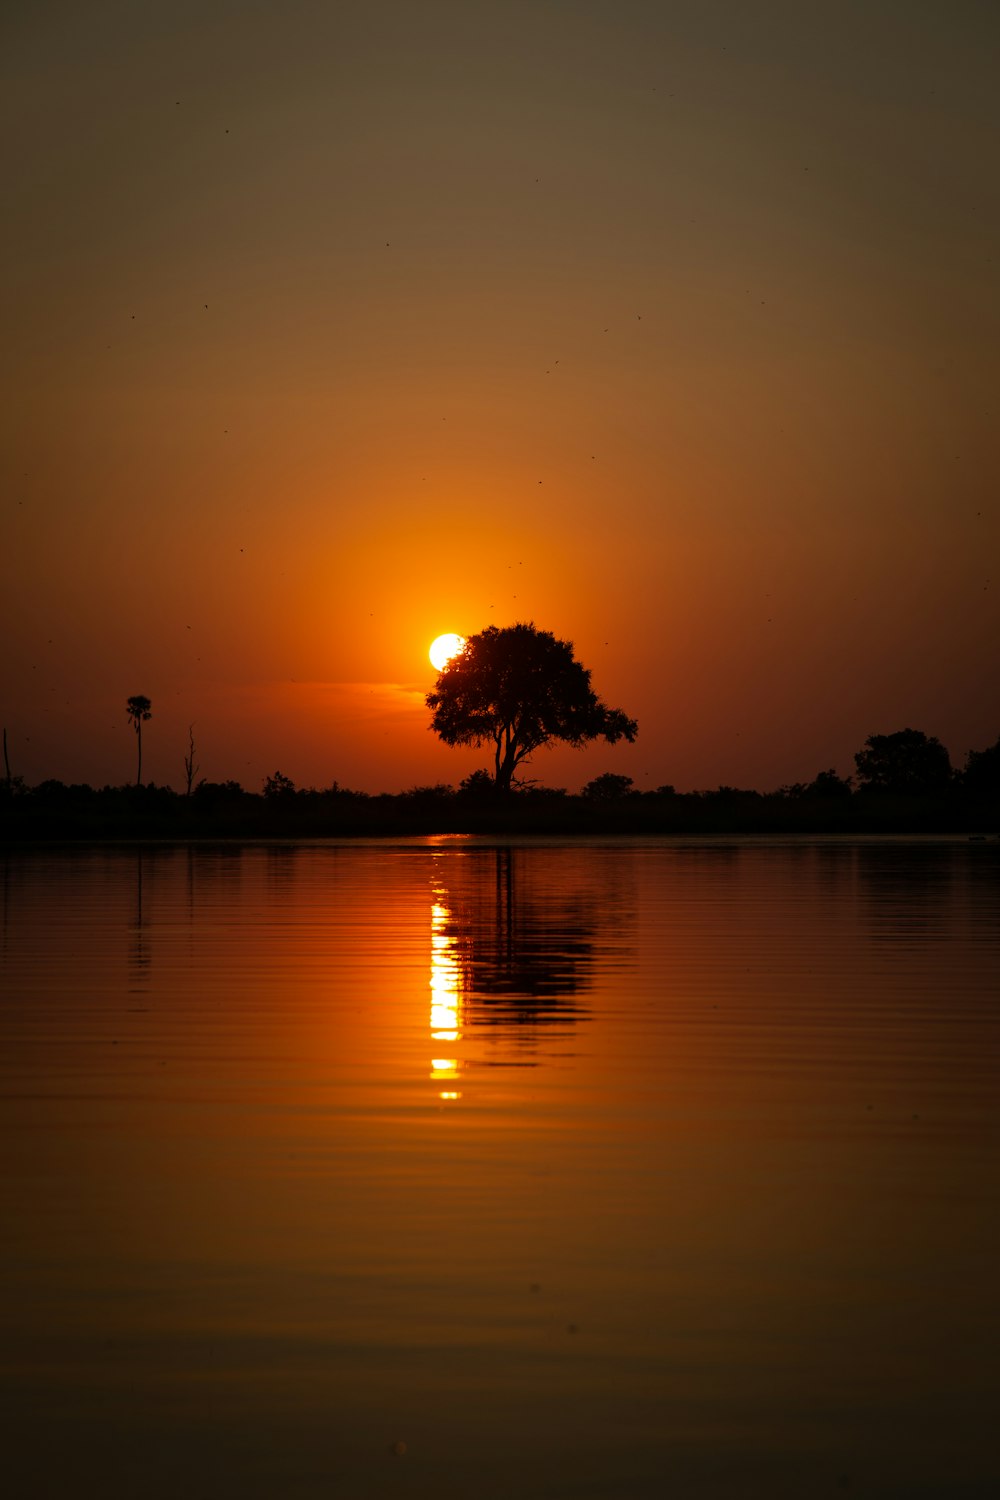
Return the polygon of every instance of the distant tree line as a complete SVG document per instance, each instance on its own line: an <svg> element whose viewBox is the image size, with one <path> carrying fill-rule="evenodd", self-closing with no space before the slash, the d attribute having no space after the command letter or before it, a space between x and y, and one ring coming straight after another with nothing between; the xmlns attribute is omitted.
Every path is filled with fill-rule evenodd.
<svg viewBox="0 0 1000 1500"><path fill-rule="evenodd" d="M637 737L636 721L600 702L590 687L590 675L574 658L572 645L528 624L483 630L446 664L428 701L434 730L445 743L489 747L494 766L475 771L460 783L413 787L404 793L371 795L334 784L324 790L300 789L279 769L266 777L258 794L233 781L199 781L193 725L189 727L183 794L142 782L142 725L152 720L152 702L145 694L128 697L125 712L137 738L137 775L134 787L69 785L50 779L30 788L11 769L3 730L4 777L0 781L0 837L203 836L335 836L341 833L540 830L711 831L815 831L944 830L997 824L1000 798L1000 740L983 750L969 751L964 768L954 769L940 740L912 728L869 736L855 756L855 775L841 778L832 767L768 793L728 786L682 794L669 785L639 791L627 774L604 773L587 782L578 797L518 776L534 751L556 740L579 747L600 737L612 744Z"/></svg>
<svg viewBox="0 0 1000 1500"><path fill-rule="evenodd" d="M533 793L536 799L545 790L523 778L523 771L536 751L557 742L580 748L596 740L635 742L639 725L622 710L608 707L591 689L591 673L576 660L573 645L526 621L507 627L490 626L468 637L445 662L425 703L432 713L430 727L446 745L488 748L493 769L484 767L468 776L456 791L450 786L415 788L396 799L404 807L434 803L440 811L451 797L464 807ZM783 786L765 798L827 808L865 798L939 800L959 791L966 797L996 798L1000 779L1000 740L982 751L970 751L964 769L953 770L947 750L936 737L908 728L887 735L871 734L855 756L855 776L842 779L833 769L819 770L810 782ZM628 775L605 773L587 783L579 797L592 822L595 809L617 807L640 796L681 805L672 786L639 792ZM192 724L184 757L185 799L195 807L226 805L253 797L235 783L194 782L199 770ZM363 794L343 792L336 784L326 793L298 792L292 780L277 770L263 781L263 798L273 822L276 807L288 818L296 801L325 797L327 802L364 801ZM137 738L136 791L142 792L142 725L152 719L152 702L145 694L128 696L125 712ZM686 793L688 801L749 803L763 794L721 786L713 792ZM0 790L7 805L29 790L11 772L5 728L3 740L4 777ZM36 802L66 803L67 789L48 781L30 793ZM113 798L113 789L74 788L76 801ZM147 795L172 796L168 789L146 788ZM567 794L561 789L544 793L549 801Z"/></svg>
<svg viewBox="0 0 1000 1500"><path fill-rule="evenodd" d="M905 832L961 832L994 834L1000 831L1000 742L968 754L963 768L952 768L947 750L936 738L910 728L886 735L871 735L855 756L855 775L841 778L832 768L819 771L810 781L785 785L767 793L731 786L681 793L668 784L640 792L628 776L606 772L588 781L579 794L513 778L510 789L498 790L494 774L484 768L469 775L457 786L441 783L415 787L397 794L370 794L333 783L325 788L300 788L278 769L265 778L259 791L246 790L237 780L190 782L195 770L193 739L185 763L185 791L149 784L101 787L47 780L31 788L8 772L0 783L0 838L144 836L149 837L331 837L356 834L459 832Z"/></svg>

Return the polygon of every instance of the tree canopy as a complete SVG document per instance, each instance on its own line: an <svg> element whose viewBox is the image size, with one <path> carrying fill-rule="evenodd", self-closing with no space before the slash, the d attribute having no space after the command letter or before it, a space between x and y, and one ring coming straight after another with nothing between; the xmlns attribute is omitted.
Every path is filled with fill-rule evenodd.
<svg viewBox="0 0 1000 1500"><path fill-rule="evenodd" d="M969 750L963 777L963 783L968 790L976 794L997 796L1000 792L1000 737L994 744L980 751Z"/></svg>
<svg viewBox="0 0 1000 1500"><path fill-rule="evenodd" d="M633 777L607 772L589 781L582 789L581 795L588 800L601 801L616 801L628 795L633 791Z"/></svg>
<svg viewBox="0 0 1000 1500"><path fill-rule="evenodd" d="M611 709L598 699L590 685L591 673L574 659L573 645L527 622L505 627L490 626L468 638L463 649L446 663L426 701L433 714L431 728L448 745L492 746L494 753L493 783L500 792L509 790L516 769L538 749L557 740L578 748L599 737L612 744L622 739L634 742L639 726L620 709Z"/></svg>
<svg viewBox="0 0 1000 1500"><path fill-rule="evenodd" d="M936 737L930 737L921 731L907 728L888 735L870 735L861 751L855 755L857 778L863 789L899 795L933 795L946 790L952 774L948 752Z"/></svg>
<svg viewBox="0 0 1000 1500"><path fill-rule="evenodd" d="M151 709L151 701L146 695L131 695L127 700L127 718L133 725L137 738L137 750L138 754L137 769L137 785L141 784L142 745L141 736L142 723L150 720L152 716Z"/></svg>

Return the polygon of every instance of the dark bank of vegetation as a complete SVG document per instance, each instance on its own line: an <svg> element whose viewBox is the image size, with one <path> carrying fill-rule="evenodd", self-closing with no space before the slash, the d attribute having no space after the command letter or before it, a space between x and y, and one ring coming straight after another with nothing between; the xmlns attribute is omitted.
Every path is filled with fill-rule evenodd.
<svg viewBox="0 0 1000 1500"><path fill-rule="evenodd" d="M767 792L725 786L681 794L669 786L638 792L629 777L608 773L591 780L578 795L528 782L499 792L489 771L476 771L460 785L419 786L398 794L370 794L341 787L299 789L278 771L256 793L233 781L200 781L182 793L155 784L95 787L48 781L30 788L14 777L0 782L0 837L10 840L178 839L371 837L445 833L582 835L843 834L940 833L1000 835L1000 740L986 750L970 752L962 770L953 770L945 747L921 732L907 729L890 736L871 736L856 757L856 776L846 779L827 769L808 781Z"/></svg>
<svg viewBox="0 0 1000 1500"><path fill-rule="evenodd" d="M432 712L431 727L445 744L486 748L493 762L455 786L441 784L376 796L340 787L299 789L277 770L256 793L233 781L200 781L192 726L184 759L184 793L142 782L142 726L153 717L149 697L129 696L125 710L136 735L136 784L98 788L49 780L31 788L11 772L3 731L4 778L0 781L0 837L9 840L131 838L301 838L452 833L508 834L775 834L996 833L1000 828L1000 740L982 751L970 751L963 769L955 770L941 741L909 727L888 735L871 735L855 756L855 776L841 779L833 769L767 793L727 786L680 794L670 785L639 792L627 776L606 773L590 781L578 796L517 778L517 773L539 749L556 742L581 747L597 739L634 742L639 730L635 720L603 703L590 688L590 672L574 659L573 646L528 623L490 628L468 638L443 667L426 705Z"/></svg>

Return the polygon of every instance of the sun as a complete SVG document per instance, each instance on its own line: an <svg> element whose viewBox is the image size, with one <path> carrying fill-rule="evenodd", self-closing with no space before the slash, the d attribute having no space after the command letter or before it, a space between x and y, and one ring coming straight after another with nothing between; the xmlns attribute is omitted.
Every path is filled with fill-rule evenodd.
<svg viewBox="0 0 1000 1500"><path fill-rule="evenodd" d="M460 652L465 644L465 638L455 633L447 633L437 637L432 643L429 649L429 658L435 669L440 672L451 658Z"/></svg>

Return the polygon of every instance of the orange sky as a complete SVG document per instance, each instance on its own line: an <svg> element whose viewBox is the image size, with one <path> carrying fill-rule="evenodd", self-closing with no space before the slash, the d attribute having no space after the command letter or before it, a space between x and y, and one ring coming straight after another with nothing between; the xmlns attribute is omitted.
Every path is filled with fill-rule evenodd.
<svg viewBox="0 0 1000 1500"><path fill-rule="evenodd" d="M155 714L144 734L144 775L179 787L191 721L203 776L256 788L277 768L299 783L392 790L462 777L485 757L443 748L427 730L432 636L528 619L574 642L599 694L640 721L637 745L537 756L532 773L571 790L606 768L631 774L639 786L779 785L832 765L845 774L866 735L911 725L941 737L955 761L995 740L1000 533L997 493L997 11L987 4L587 3L404 4L38 3L8 17L2 55L7 138L17 144L5 201L0 706L15 775L116 783L135 775L125 698L145 692Z"/></svg>

